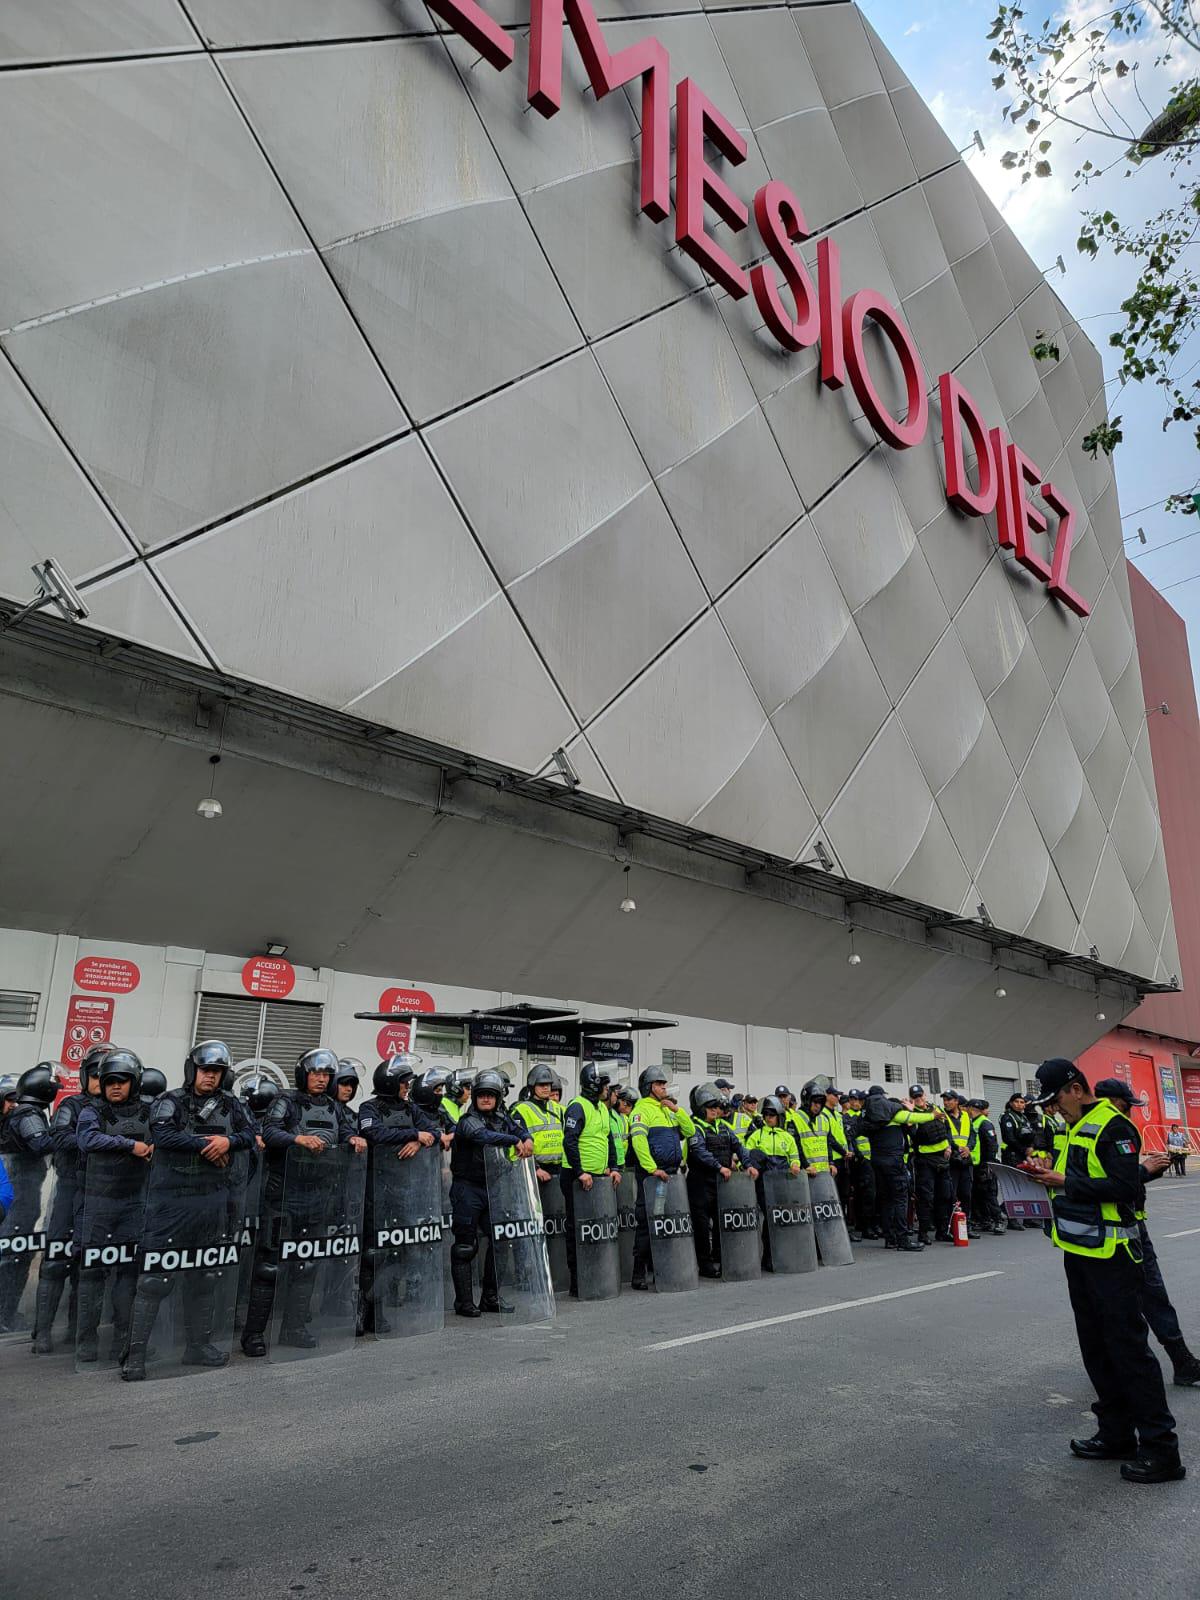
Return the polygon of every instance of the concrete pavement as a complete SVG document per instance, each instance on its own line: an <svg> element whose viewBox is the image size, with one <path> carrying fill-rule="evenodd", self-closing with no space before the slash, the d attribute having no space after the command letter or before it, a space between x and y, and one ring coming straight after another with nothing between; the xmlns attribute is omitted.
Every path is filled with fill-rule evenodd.
<svg viewBox="0 0 1200 1600"><path fill-rule="evenodd" d="M553 1329L499 1329L493 1319L452 1326L438 1338L361 1347L343 1356L285 1369L237 1360L227 1371L130 1389L111 1376L80 1378L16 1345L0 1346L0 1406L7 1449L0 1588L5 1600L177 1600L210 1591L234 1599L558 1594L576 1598L714 1595L749 1588L838 1599L875 1595L1005 1600L1024 1593L1163 1596L1194 1592L1193 1525L1200 1493L1200 1391L1170 1390L1192 1476L1184 1484L1143 1489L1121 1483L1115 1466L1076 1463L1065 1450L1070 1434L1093 1431L1059 1260L1039 1234L1025 1233L901 1257L864 1244L855 1267L664 1297L627 1294L614 1304L564 1307ZM1164 1180L1154 1191L1150 1222L1186 1333L1200 1342L1200 1183Z"/></svg>

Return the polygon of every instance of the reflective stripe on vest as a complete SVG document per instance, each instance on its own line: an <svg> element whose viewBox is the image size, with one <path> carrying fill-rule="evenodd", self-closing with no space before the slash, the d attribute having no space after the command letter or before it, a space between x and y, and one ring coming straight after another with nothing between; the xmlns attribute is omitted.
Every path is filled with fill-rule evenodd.
<svg viewBox="0 0 1200 1600"><path fill-rule="evenodd" d="M1139 1239L1138 1228L1122 1223L1121 1208L1114 1202L1068 1201L1061 1189L1051 1194L1053 1212L1052 1237L1054 1244L1065 1251L1101 1259L1112 1258L1121 1244L1136 1260L1140 1260L1140 1250L1131 1249L1132 1242ZM1100 1179L1109 1176L1095 1151L1099 1135L1113 1118L1122 1115L1110 1102L1102 1101L1093 1106L1070 1128L1055 1162L1055 1170L1066 1174L1072 1151L1079 1151L1085 1160L1088 1177Z"/></svg>
<svg viewBox="0 0 1200 1600"><path fill-rule="evenodd" d="M563 1130L562 1117L552 1101L527 1100L518 1102L514 1110L532 1134L534 1159L540 1163L561 1164L563 1153Z"/></svg>
<svg viewBox="0 0 1200 1600"><path fill-rule="evenodd" d="M577 1105L583 1109L585 1121L579 1137L579 1158L581 1171L597 1175L608 1170L610 1114L607 1106L595 1104L580 1095L570 1102L571 1107Z"/></svg>

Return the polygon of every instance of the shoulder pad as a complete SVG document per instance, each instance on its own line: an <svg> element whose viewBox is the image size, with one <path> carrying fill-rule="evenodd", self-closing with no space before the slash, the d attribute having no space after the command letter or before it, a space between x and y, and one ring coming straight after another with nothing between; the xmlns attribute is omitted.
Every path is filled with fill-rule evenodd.
<svg viewBox="0 0 1200 1600"><path fill-rule="evenodd" d="M163 1124L173 1121L177 1109L174 1100L168 1095L164 1095L154 1101L151 1108L151 1121L157 1124Z"/></svg>
<svg viewBox="0 0 1200 1600"><path fill-rule="evenodd" d="M41 1109L33 1107L26 1107L21 1109L20 1118L16 1122L16 1130L26 1136L33 1134L45 1132L48 1126L46 1115Z"/></svg>
<svg viewBox="0 0 1200 1600"><path fill-rule="evenodd" d="M267 1111L267 1120L276 1123L282 1123L286 1122L290 1108L290 1102L285 1095L280 1095L273 1100Z"/></svg>
<svg viewBox="0 0 1200 1600"><path fill-rule="evenodd" d="M360 1111L358 1119L360 1127L368 1127L373 1125L374 1121L373 1113L367 1111L365 1107Z"/></svg>
<svg viewBox="0 0 1200 1600"><path fill-rule="evenodd" d="M59 1131L74 1127L77 1113L80 1108L69 1098L61 1102L54 1114L52 1121L52 1127Z"/></svg>

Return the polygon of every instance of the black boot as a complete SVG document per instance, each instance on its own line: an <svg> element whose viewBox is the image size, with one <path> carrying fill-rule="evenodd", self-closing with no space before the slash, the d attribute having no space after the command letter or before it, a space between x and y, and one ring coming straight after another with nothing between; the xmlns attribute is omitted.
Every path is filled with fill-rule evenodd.
<svg viewBox="0 0 1200 1600"><path fill-rule="evenodd" d="M33 1354L38 1355L52 1354L52 1332L66 1280L64 1276L48 1277L44 1273L39 1279L37 1291Z"/></svg>
<svg viewBox="0 0 1200 1600"><path fill-rule="evenodd" d="M1200 1387L1200 1362L1189 1350L1183 1338L1164 1341L1164 1345L1172 1365L1174 1385L1184 1387Z"/></svg>
<svg viewBox="0 0 1200 1600"><path fill-rule="evenodd" d="M1148 1456L1140 1454L1132 1461L1126 1461L1120 1468L1121 1477L1126 1481L1147 1484L1153 1484L1182 1480L1186 1475L1186 1469L1182 1464L1177 1453L1171 1456Z"/></svg>
<svg viewBox="0 0 1200 1600"><path fill-rule="evenodd" d="M267 1347L264 1334L271 1315L275 1292L275 1279L265 1272L257 1272L252 1276L241 1340L242 1351L247 1357L260 1358L267 1356Z"/></svg>
<svg viewBox="0 0 1200 1600"><path fill-rule="evenodd" d="M1088 1460L1120 1460L1128 1462L1134 1460L1138 1454L1137 1440L1131 1437L1128 1441L1111 1441L1098 1433L1085 1439L1071 1439L1069 1446L1072 1454L1081 1459Z"/></svg>
<svg viewBox="0 0 1200 1600"><path fill-rule="evenodd" d="M212 1342L212 1332L216 1311L217 1275L204 1272L194 1283L182 1285L185 1335L185 1348L181 1360L181 1365L220 1368L228 1363L228 1354Z"/></svg>
<svg viewBox="0 0 1200 1600"><path fill-rule="evenodd" d="M280 1325L278 1343L282 1346L303 1349L318 1348L319 1340L309 1329L312 1304L317 1285L317 1272L314 1265L307 1270L301 1269L295 1272L288 1290Z"/></svg>
<svg viewBox="0 0 1200 1600"><path fill-rule="evenodd" d="M77 1299L76 1326L76 1358L78 1362L90 1364L98 1361L98 1330L103 1308L105 1281L102 1274L90 1275L80 1277Z"/></svg>
<svg viewBox="0 0 1200 1600"><path fill-rule="evenodd" d="M170 1287L169 1279L165 1286L153 1276L145 1276L139 1283L133 1302L129 1325L128 1347L121 1368L121 1379L132 1382L143 1381L146 1375L146 1359L148 1342L159 1312L161 1302Z"/></svg>
<svg viewBox="0 0 1200 1600"><path fill-rule="evenodd" d="M479 1318L480 1312L474 1301L472 1266L471 1260L458 1261L451 1258L451 1272L455 1293L453 1308L455 1315L466 1318Z"/></svg>

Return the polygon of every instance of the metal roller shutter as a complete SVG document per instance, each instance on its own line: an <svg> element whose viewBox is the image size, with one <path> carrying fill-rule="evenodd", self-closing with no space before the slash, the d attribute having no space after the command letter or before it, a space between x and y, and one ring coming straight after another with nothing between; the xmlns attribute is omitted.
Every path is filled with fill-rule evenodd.
<svg viewBox="0 0 1200 1600"><path fill-rule="evenodd" d="M322 1005L309 1003L270 1001L263 1004L264 1014L260 1055L282 1066L291 1067L303 1052L321 1045Z"/></svg>
<svg viewBox="0 0 1200 1600"><path fill-rule="evenodd" d="M305 1051L321 1044L322 1005L302 1002L262 1001L247 997L205 993L200 998L194 1040L219 1039L227 1044L235 1061L268 1060L287 1070Z"/></svg>
<svg viewBox="0 0 1200 1600"><path fill-rule="evenodd" d="M205 993L201 997L197 1018L194 1042L212 1039L221 1040L227 1044L235 1062L256 1057L259 1053L260 1014L264 1003L249 998Z"/></svg>

